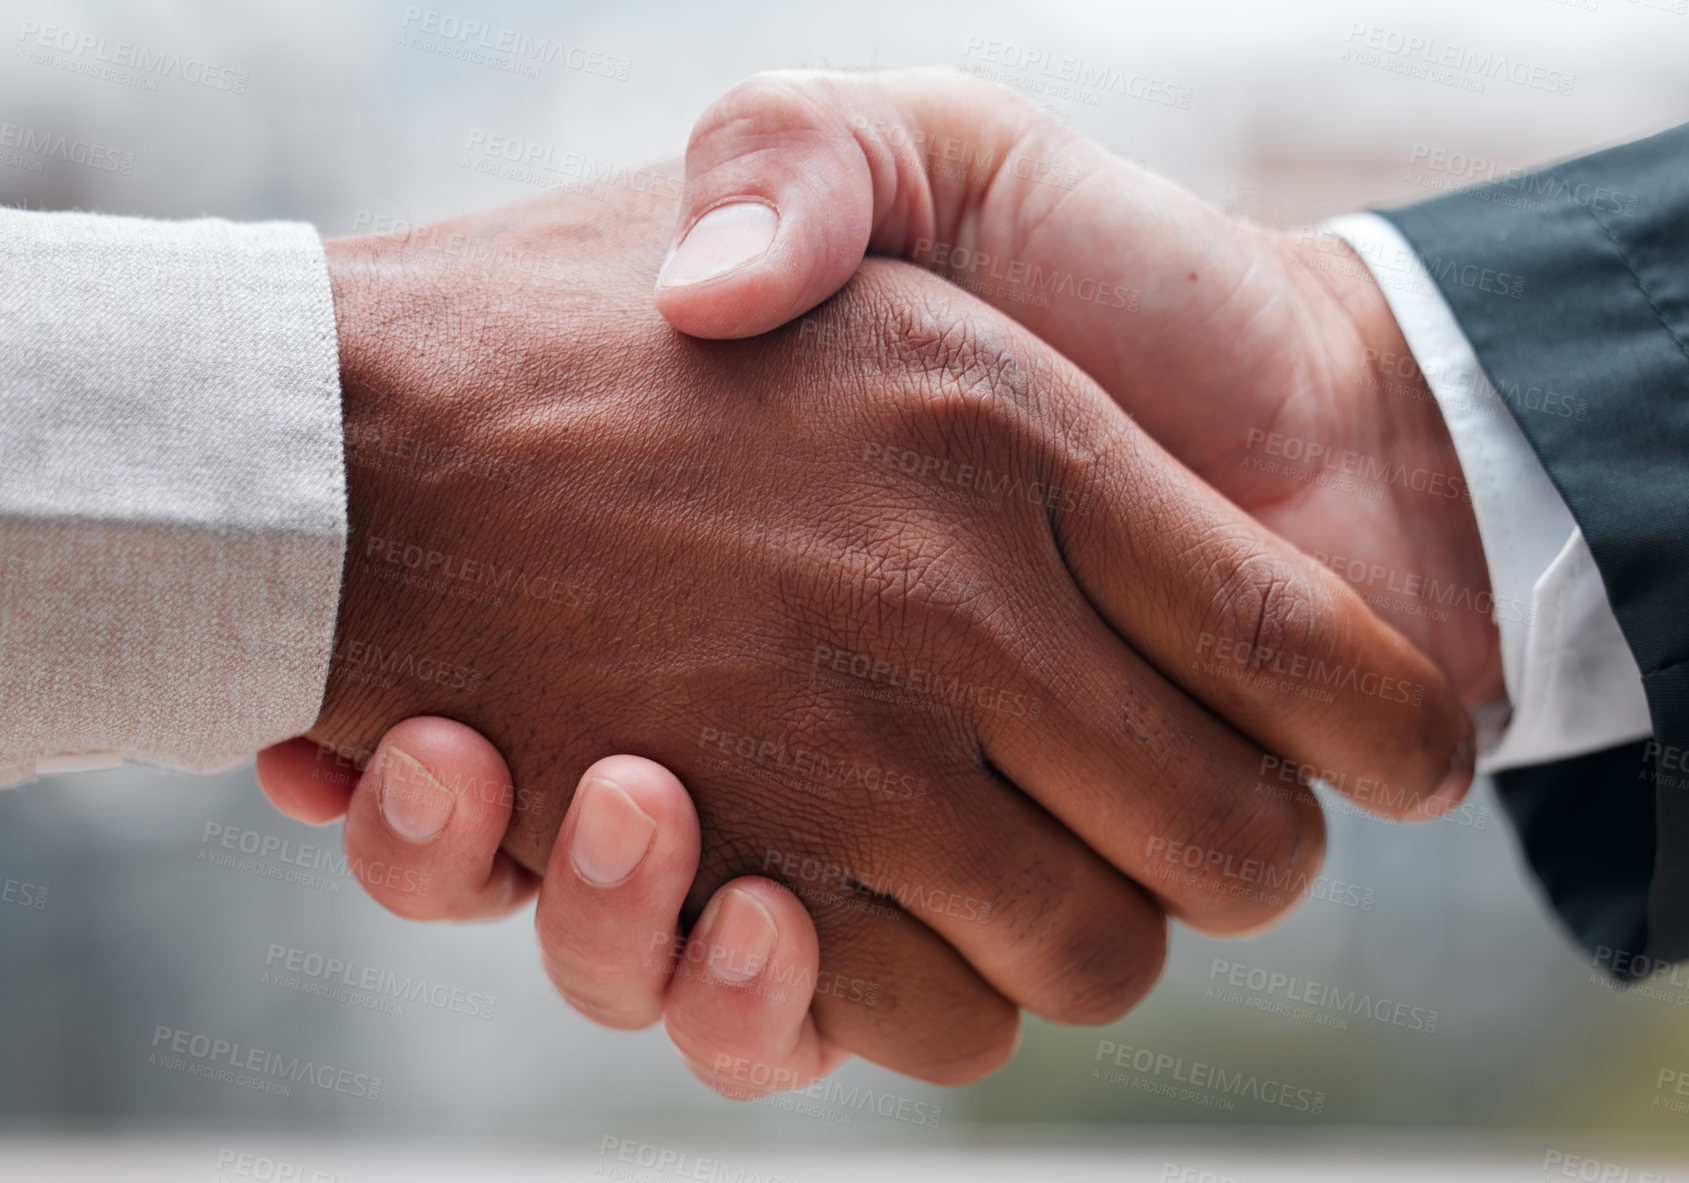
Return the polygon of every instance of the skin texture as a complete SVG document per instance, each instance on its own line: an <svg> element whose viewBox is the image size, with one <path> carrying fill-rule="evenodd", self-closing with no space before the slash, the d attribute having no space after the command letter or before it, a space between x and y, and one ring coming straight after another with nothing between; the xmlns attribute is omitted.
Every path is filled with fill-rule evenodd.
<svg viewBox="0 0 1689 1183"><path fill-rule="evenodd" d="M542 872L580 776L607 749L649 756L679 773L697 799L703 855L684 920L727 880L755 871L785 882L814 916L822 972L873 987L873 999L818 995L813 1014L821 1037L929 1080L970 1080L1008 1054L1020 1005L1061 1021L1108 1021L1138 1000L1160 969L1166 911L1210 932L1246 931L1282 914L1316 873L1324 835L1311 794L1260 792L1264 749L1408 786L1397 812L1426 813L1455 804L1469 780L1469 728L1450 688L1425 658L1375 619L1344 585L1191 478L1066 361L973 298L905 265L877 261L808 321L753 342L701 344L667 330L648 303L674 207L621 193L607 202L551 197L444 225L426 237L329 243L341 342L352 532L329 690L312 739L357 754L406 715L439 714L474 726L506 754L517 787L504 850L527 871ZM1365 673L1367 686L1412 687L1409 701L1357 687L1318 703L1212 656L1236 648Z"/></svg>
<svg viewBox="0 0 1689 1183"><path fill-rule="evenodd" d="M1276 532L1346 573L1381 614L1436 660L1469 707L1503 695L1498 628L1491 617L1483 552L1456 455L1440 414L1374 279L1344 243L1334 236L1264 229L1221 213L1185 190L1080 137L1007 88L945 71L917 70L863 76L794 71L759 75L731 90L700 118L690 142L677 239L712 208L746 199L778 210L779 234L764 258L706 283L656 286L656 301L672 324L695 336L734 337L761 332L798 315L849 280L865 253L909 259L942 275L1024 324L1090 374L1146 431L1206 481Z"/></svg>

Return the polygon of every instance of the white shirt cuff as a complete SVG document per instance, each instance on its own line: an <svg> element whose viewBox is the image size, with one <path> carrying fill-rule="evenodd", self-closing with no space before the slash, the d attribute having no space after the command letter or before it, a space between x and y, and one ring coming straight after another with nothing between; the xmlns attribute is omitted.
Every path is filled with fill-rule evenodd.
<svg viewBox="0 0 1689 1183"><path fill-rule="evenodd" d="M1530 391L1516 397L1513 408L1495 391L1451 309L1406 239L1392 223L1372 213L1333 218L1322 228L1343 238L1360 256L1379 285L1442 412L1467 481L1490 576L1508 700L1499 711L1480 713L1480 772L1550 762L1650 736L1651 724L1640 671L1618 624L1586 540L1515 419L1515 412L1578 415L1576 406L1534 407Z"/></svg>
<svg viewBox="0 0 1689 1183"><path fill-rule="evenodd" d="M108 765L120 757L199 772L228 768L264 745L307 730L321 705L335 625L347 526L335 312L321 242L310 226L284 223L173 222L0 209L0 784L45 772Z"/></svg>

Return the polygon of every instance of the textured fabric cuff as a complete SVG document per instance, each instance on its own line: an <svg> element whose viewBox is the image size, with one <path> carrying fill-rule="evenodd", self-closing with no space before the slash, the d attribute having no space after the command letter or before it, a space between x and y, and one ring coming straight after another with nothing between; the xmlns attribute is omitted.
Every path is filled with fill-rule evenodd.
<svg viewBox="0 0 1689 1183"><path fill-rule="evenodd" d="M197 772L217 771L310 726L319 710L332 647L346 535L346 498L334 306L321 242L310 226L287 223L234 224L214 219L181 222L0 210L0 782L123 758Z"/></svg>

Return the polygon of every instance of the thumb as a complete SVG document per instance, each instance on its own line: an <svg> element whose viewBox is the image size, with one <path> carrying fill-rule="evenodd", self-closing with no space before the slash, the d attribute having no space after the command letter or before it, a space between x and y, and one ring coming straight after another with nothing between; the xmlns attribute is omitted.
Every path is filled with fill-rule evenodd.
<svg viewBox="0 0 1689 1183"><path fill-rule="evenodd" d="M978 207L977 190L990 182L988 169L935 183L927 168L942 144L954 140L973 160L1001 162L1041 113L1008 90L944 71L914 70L864 77L795 70L760 74L740 84L707 109L696 125L687 149L685 191L676 239L657 282L656 302L663 315L680 331L709 339L745 337L767 331L809 310L845 285L867 253L914 256L937 240L951 238L959 220Z"/></svg>

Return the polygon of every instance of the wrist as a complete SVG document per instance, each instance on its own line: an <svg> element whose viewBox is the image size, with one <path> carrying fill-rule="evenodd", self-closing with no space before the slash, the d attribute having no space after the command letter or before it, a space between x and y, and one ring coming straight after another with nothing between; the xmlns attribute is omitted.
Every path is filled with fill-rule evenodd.
<svg viewBox="0 0 1689 1183"><path fill-rule="evenodd" d="M1387 605L1405 619L1393 619L1396 626L1423 645L1453 681L1464 704L1472 709L1505 697L1499 631L1493 615L1490 577L1466 476L1439 403L1372 271L1346 241L1334 235L1320 235L1306 244L1323 264L1309 268L1331 312L1331 333L1345 342L1346 361L1332 367L1332 402L1356 427L1363 454L1377 459L1393 511L1398 558L1382 581L1387 590L1373 602L1376 610Z"/></svg>
<svg viewBox="0 0 1689 1183"><path fill-rule="evenodd" d="M334 303L340 368L344 461L346 475L348 536L328 684L310 736L363 763L384 727L414 711L404 697L406 687L368 669L390 650L382 623L393 618L395 586L372 578L366 554L372 540L395 533L395 512L419 500L414 457L425 452L417 437L428 430L405 391L417 388L404 380L403 368L416 352L403 346L418 339L401 320L414 314L414 295L395 288L408 272L396 259L393 241L373 236L324 241Z"/></svg>

